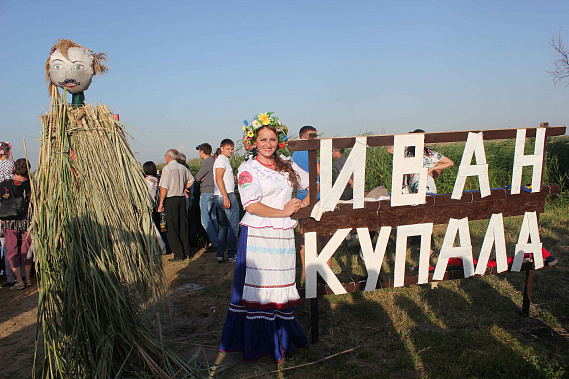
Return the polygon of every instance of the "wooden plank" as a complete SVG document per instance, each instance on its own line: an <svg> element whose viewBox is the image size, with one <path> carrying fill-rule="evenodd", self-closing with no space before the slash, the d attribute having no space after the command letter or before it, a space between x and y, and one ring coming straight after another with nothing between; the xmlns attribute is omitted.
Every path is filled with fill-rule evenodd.
<svg viewBox="0 0 569 379"><path fill-rule="evenodd" d="M318 301L318 297L314 297L316 298L311 298L311 336L312 342L313 344L318 342L319 340L319 316Z"/></svg>
<svg viewBox="0 0 569 379"><path fill-rule="evenodd" d="M529 313L532 295L533 280L533 276L534 270L528 270L526 272L524 289L523 298L522 309L522 313L527 317L529 317ZM545 266L543 267L547 267L549 266Z"/></svg>
<svg viewBox="0 0 569 379"><path fill-rule="evenodd" d="M554 195L558 194L560 190L560 185L542 185L540 191L536 193L530 193L523 191L517 195L510 195L508 189L492 189L489 196L482 198L479 191L473 191L463 192L463 197L459 200L451 199L451 194L429 195L426 198L426 203L418 206L405 206L391 208L389 200L380 201L365 201L364 208L354 209L352 204L338 204L333 212L328 212L323 214L322 219L326 219L330 217L345 214L349 214L358 218L362 214L382 211L382 212L394 209L419 210L426 207L438 207L448 205L477 203L498 200L504 200L510 197L516 198L520 201L525 201L524 197L540 197ZM313 207L307 207L290 216L294 219L309 219Z"/></svg>
<svg viewBox="0 0 569 379"><path fill-rule="evenodd" d="M318 195L318 191L315 190L318 187L317 182L317 150L308 151L309 169L309 188L314 190L310 191L310 205L313 205L317 203ZM317 137L316 133L310 131L309 136L309 140L314 139Z"/></svg>
<svg viewBox="0 0 569 379"><path fill-rule="evenodd" d="M359 292L363 292L366 285L366 280L360 280L358 281L342 283L342 285L347 293ZM447 270L441 281L464 279L464 275L463 268L458 266L454 266L451 270ZM392 288L394 283L392 277L381 274L376 286L376 290L384 288ZM527 262L522 264L520 272L526 272L526 279L531 274L531 280L533 280L534 267L533 262ZM333 295L334 294L330 287L320 283L317 288L317 296ZM413 275L411 276L405 276L404 287L418 284L418 275ZM510 264L507 271L499 274L496 267L488 267L484 275L497 275L504 274L507 272L511 272L511 264ZM433 281L432 278L434 271L430 271L428 283L436 283L440 281ZM303 299L305 296L305 288L298 288L299 294ZM544 265L543 269L551 268L553 266ZM529 312L529 301L528 304L528 310ZM529 297L531 300L531 293Z"/></svg>
<svg viewBox="0 0 569 379"><path fill-rule="evenodd" d="M437 197L424 205L412 206L390 207L388 202L381 202L381 207L375 210L368 208L354 212L350 205L346 210L341 207L333 212L325 213L319 222L309 217L303 219L303 232L316 232L320 235L332 235L339 229L349 226L353 228L367 228L371 230L378 230L383 226L396 226L431 222L435 224L445 224L452 218L460 219L466 217L472 220L490 219L494 213L502 213L504 217L522 215L527 211L536 211L541 214L544 210L546 196L551 192L549 186L543 186L543 192L535 193L528 193L523 191L517 195L506 194L504 190L492 190L493 194L487 198L469 201L455 200L452 203L443 198L439 201ZM474 199L476 194L470 193Z"/></svg>
<svg viewBox="0 0 569 379"><path fill-rule="evenodd" d="M470 132L475 133L484 132L484 140L511 139L516 138L516 129L513 128L509 129L500 129L478 130L427 133L425 133L425 144L456 142L465 142ZM320 150L320 139L295 139L289 141L287 147L289 151ZM394 135L376 135L367 137L367 146L388 146L393 145ZM333 139L332 146L336 148L352 148L355 142L355 137L337 137ZM566 126L547 126L546 133L547 137L564 135L566 132ZM526 128L526 138L535 137L537 127Z"/></svg>

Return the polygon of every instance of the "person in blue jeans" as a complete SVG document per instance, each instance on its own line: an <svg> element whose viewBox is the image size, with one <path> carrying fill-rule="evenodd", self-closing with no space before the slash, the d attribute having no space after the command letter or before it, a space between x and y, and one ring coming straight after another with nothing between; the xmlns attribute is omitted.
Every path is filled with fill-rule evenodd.
<svg viewBox="0 0 569 379"><path fill-rule="evenodd" d="M223 139L220 144L221 153L216 159L213 167L215 176L214 187L215 202L219 215L220 226L217 238L217 262L223 262L226 248L227 250L228 261L233 263L236 261L237 245L237 241L239 226L239 205L234 192L235 182L232 168L229 159L233 155L234 149L234 142L229 139Z"/></svg>
<svg viewBox="0 0 569 379"><path fill-rule="evenodd" d="M309 166L308 151L294 151L292 154L292 158L295 163L300 167L307 172L309 172ZM317 129L315 127L308 125L302 127L299 131L299 135L300 139L308 139L310 133L317 133ZM296 197L302 201L307 196L307 191L299 189L298 188ZM320 174L320 166L317 161L317 171L318 177Z"/></svg>
<svg viewBox="0 0 569 379"><path fill-rule="evenodd" d="M195 177L196 181L200 182L200 208L201 222L206 232L211 243L205 252L217 252L218 220L217 222L216 207L214 197L214 172L213 168L215 160L211 155L212 151L211 145L207 143L203 143L195 148L199 151L199 155L203 162L198 172Z"/></svg>

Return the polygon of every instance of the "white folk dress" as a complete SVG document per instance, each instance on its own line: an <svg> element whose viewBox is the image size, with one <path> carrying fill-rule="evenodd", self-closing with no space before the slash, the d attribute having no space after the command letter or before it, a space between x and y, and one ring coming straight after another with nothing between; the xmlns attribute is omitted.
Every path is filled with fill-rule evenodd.
<svg viewBox="0 0 569 379"><path fill-rule="evenodd" d="M284 352L293 352L297 346L307 345L307 339L293 315L292 307L301 303L295 282L296 258L294 231L297 222L289 217L261 217L247 212L241 221L242 228L240 237L230 306L223 333L220 350L225 351L243 351L245 360L254 359L261 355L270 355L277 362L282 360ZM258 202L277 209L283 209L285 204L291 200L293 191L288 175L276 172L265 167L252 158L240 166L238 173L239 194L244 208L253 203ZM292 162L293 168L298 175L300 188L308 188L308 173Z"/></svg>

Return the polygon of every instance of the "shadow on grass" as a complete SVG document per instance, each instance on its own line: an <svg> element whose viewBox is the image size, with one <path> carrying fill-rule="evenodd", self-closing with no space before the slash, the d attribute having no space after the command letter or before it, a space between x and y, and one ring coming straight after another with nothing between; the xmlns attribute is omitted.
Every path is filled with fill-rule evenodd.
<svg viewBox="0 0 569 379"><path fill-rule="evenodd" d="M563 377L569 364L567 357L569 342L563 332L563 324L567 319L568 298L564 267L535 272L532 318L526 318L520 312L524 273L515 273L443 282L433 291L427 285L320 297L319 302L320 342L299 350L278 367L305 365L359 346L356 350L319 363L288 371L286 377L344 377L367 378L392 377ZM201 346L210 365L214 363L231 292L233 265L215 263L215 254L198 253L192 260L181 267L172 283L174 317L164 324L166 338L190 357ZM262 358L253 362L243 362L240 353L224 357L219 363L230 363L230 369L218 377L238 377L275 370L277 366L269 359ZM361 263L357 257L359 246L333 256L335 270L359 275L364 268L353 266ZM306 334L310 336L310 302L305 300L294 312ZM175 292L177 287L188 282L205 284L205 289L192 293ZM392 245L387 249L386 260L392 266L394 249ZM472 235L473 246L481 246L483 236ZM560 266L566 261L560 257ZM301 264L298 258L298 272Z"/></svg>
<svg viewBox="0 0 569 379"><path fill-rule="evenodd" d="M364 293L349 293L341 296L332 295L321 297L319 301L320 342L311 346L305 354L305 360L311 361L359 346L357 350L337 357L312 370L323 377L385 378L393 377L393 373L406 377L415 375L415 366L410 353L405 347L405 343L399 336L391 315L385 307L380 306L377 302L367 298ZM306 318L303 323L310 321Z"/></svg>
<svg viewBox="0 0 569 379"><path fill-rule="evenodd" d="M376 377L386 376L469 377L563 377L567 375L569 343L563 324L567 319L569 299L566 286L554 284L569 284L565 274L567 270L556 268L536 271L534 278L534 295L530 318L526 318L520 311L525 277L524 273L513 273L442 282L435 290L426 285L351 294L323 296L320 300L320 333L323 344L315 346L320 355L339 351L338 346L351 347L360 346L359 351L334 360L318 370L319 375L337 373L338 377L350 376L366 377L368 372L374 372ZM334 270L339 277L366 269L356 266L359 247L339 250L334 256ZM394 246L388 246L385 259L389 266L393 265ZM484 234L472 236L473 245L481 246ZM408 252L409 257L418 255L412 247ZM511 252L515 243L510 242L507 250ZM384 273L392 272L389 267Z"/></svg>
<svg viewBox="0 0 569 379"><path fill-rule="evenodd" d="M425 369L428 374L437 377L562 377L567 363L554 356L554 346L568 346L568 341L540 320L525 317L521 314L519 306L508 297L496 290L495 284L488 283L485 278L473 278L449 283L449 288L440 284L435 291L421 286L415 299L405 296L398 297L397 305L406 310L413 324L409 332L412 343L425 350L421 357L425 363ZM541 340L534 335L538 331L549 338ZM491 281L505 281L494 276Z"/></svg>

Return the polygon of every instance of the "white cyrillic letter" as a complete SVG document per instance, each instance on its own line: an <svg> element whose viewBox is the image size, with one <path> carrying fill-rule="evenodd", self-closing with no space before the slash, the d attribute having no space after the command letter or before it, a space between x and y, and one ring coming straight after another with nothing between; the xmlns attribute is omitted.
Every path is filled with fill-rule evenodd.
<svg viewBox="0 0 569 379"><path fill-rule="evenodd" d="M398 135L394 135L394 144L391 199L391 206L416 205L426 203L426 183L428 170L423 167L424 133L415 133L414 134ZM420 174L419 181L418 193L406 194L402 194L402 186L404 174ZM405 146L415 146L415 157L405 157Z"/></svg>
<svg viewBox="0 0 569 379"><path fill-rule="evenodd" d="M466 179L469 176L478 176L481 198L490 195L490 189L488 173L488 165L486 161L482 132L479 133L469 133L461 161L461 162L451 198L454 199L460 199L463 191ZM470 164L474 153L476 157L476 162L475 166Z"/></svg>
<svg viewBox="0 0 569 379"><path fill-rule="evenodd" d="M508 270L504 227L502 214L492 214L481 249L476 268L475 274L480 275L484 275L486 271L487 266L493 245L495 245L497 268L498 273L506 271Z"/></svg>
<svg viewBox="0 0 569 379"><path fill-rule="evenodd" d="M523 166L533 166L532 185L532 193L541 191L541 181L545 136L546 132L545 128L537 128L536 133L534 153L533 155L525 155L525 143L526 129L517 129L512 181L511 194L519 194L521 183Z"/></svg>
<svg viewBox="0 0 569 379"><path fill-rule="evenodd" d="M442 280L447 267L449 258L462 258L463 263L464 277L471 277L474 273L474 268L470 235L469 230L468 218L458 219L451 218L449 221L438 260L433 277L433 280ZM459 233L460 247L453 247L457 232Z"/></svg>
<svg viewBox="0 0 569 379"><path fill-rule="evenodd" d="M407 225L398 226L397 230L396 249L395 271L394 274L394 287L400 287L404 285L405 269L405 262L407 247L407 237L412 236L421 236L420 256L419 263L418 284L423 284L428 282L428 277L430 250L430 246L433 224L434 223L425 223L421 224Z"/></svg>
<svg viewBox="0 0 569 379"><path fill-rule="evenodd" d="M321 140L321 148L320 152L321 164L320 168L322 211L326 212L334 210L352 174L354 175L353 202L353 209L364 208L364 197L365 175L367 137L356 137L356 141L334 185L332 187L332 139L325 139Z"/></svg>
<svg viewBox="0 0 569 379"><path fill-rule="evenodd" d="M337 230L326 246L322 250L319 255L317 251L317 239L316 232L309 232L305 233L306 281L306 298L313 298L317 296L317 273L319 273L335 294L347 293L327 263L350 231L351 228Z"/></svg>
<svg viewBox="0 0 569 379"><path fill-rule="evenodd" d="M517 244L516 244L514 260L512 266L512 271L519 272L521 268L525 253L532 253L533 255L535 268L538 269L544 266L543 262L542 245L540 239L536 212L525 212L524 219L523 219ZM531 243L528 241L531 236Z"/></svg>
<svg viewBox="0 0 569 379"><path fill-rule="evenodd" d="M368 275L366 283L365 291L372 291L376 289L378 279L385 253L389 237L391 230L391 226L383 226L380 230L375 249L374 251L368 228L357 228L358 235L362 252L363 252L365 264Z"/></svg>

